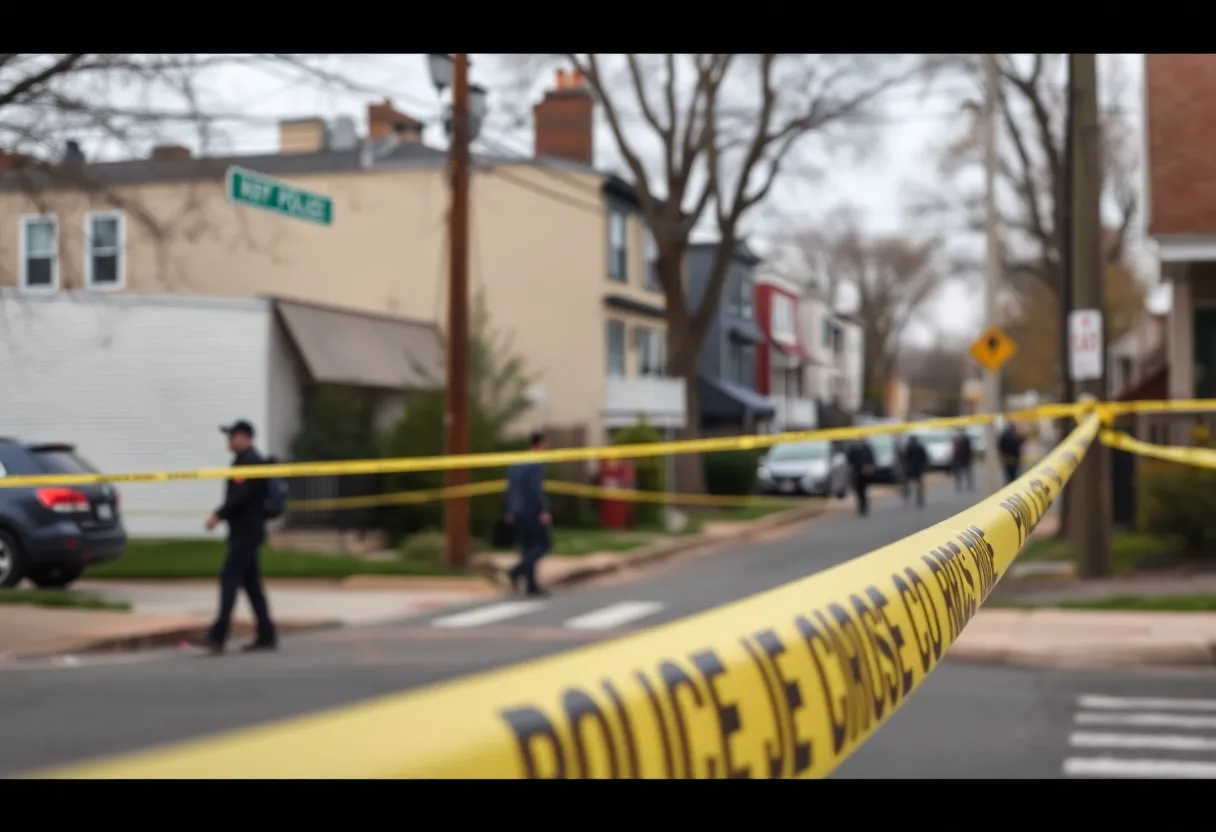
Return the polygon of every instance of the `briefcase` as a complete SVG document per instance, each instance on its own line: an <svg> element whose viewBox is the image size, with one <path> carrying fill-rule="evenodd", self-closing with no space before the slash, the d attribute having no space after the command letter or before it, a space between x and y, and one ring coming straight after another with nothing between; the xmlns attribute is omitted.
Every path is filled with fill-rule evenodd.
<svg viewBox="0 0 1216 832"><path fill-rule="evenodd" d="M492 530L492 535L491 544L494 549L510 549L514 547L516 541L515 528L513 524L507 522L504 518L500 518L495 524Z"/></svg>

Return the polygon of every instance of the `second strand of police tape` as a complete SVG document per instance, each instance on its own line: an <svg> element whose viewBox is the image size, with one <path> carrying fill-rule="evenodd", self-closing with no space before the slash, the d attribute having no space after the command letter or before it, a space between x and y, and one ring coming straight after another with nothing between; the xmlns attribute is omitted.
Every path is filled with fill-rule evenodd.
<svg viewBox="0 0 1216 832"><path fill-rule="evenodd" d="M1100 419L1092 415L1023 477L978 505L915 535L816 575L641 634L536 662L284 723L137 755L46 773L57 777L184 778L528 778L583 777L631 778L820 777L827 775L863 743L922 684L985 601L1067 483L1098 432Z"/></svg>

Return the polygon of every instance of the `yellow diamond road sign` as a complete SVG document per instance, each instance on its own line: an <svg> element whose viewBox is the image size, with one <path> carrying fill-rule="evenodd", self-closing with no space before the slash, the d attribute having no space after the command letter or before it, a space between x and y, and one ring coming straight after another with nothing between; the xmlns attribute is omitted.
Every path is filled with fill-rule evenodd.
<svg viewBox="0 0 1216 832"><path fill-rule="evenodd" d="M994 325L987 328L975 342L970 346L970 354L990 372L996 372L1017 352L1017 345L998 327Z"/></svg>

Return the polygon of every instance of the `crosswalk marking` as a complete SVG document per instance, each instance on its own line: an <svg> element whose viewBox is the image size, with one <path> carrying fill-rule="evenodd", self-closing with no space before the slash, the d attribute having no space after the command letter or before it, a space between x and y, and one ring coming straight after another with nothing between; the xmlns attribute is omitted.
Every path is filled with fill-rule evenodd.
<svg viewBox="0 0 1216 832"><path fill-rule="evenodd" d="M663 608L663 604L655 602L624 601L568 619L563 625L568 629L608 629L621 626L628 623L656 613Z"/></svg>
<svg viewBox="0 0 1216 832"><path fill-rule="evenodd" d="M431 621L431 626L443 628L469 628L502 621L536 612L545 608L545 601L508 601L435 619Z"/></svg>
<svg viewBox="0 0 1216 832"><path fill-rule="evenodd" d="M1082 725L1117 725L1143 727L1168 727L1190 729L1216 729L1216 716L1199 716L1151 713L1135 713L1127 714L1082 712L1075 715L1075 723Z"/></svg>
<svg viewBox="0 0 1216 832"><path fill-rule="evenodd" d="M1084 709L1164 711L1176 710L1185 711L1216 711L1216 700L1210 699L1146 698L1132 698L1116 697L1097 694L1086 694L1078 697L1078 705Z"/></svg>
<svg viewBox="0 0 1216 832"><path fill-rule="evenodd" d="M1141 778L1170 778L1211 779L1216 778L1216 763L1192 761L1146 759L1125 759L1110 757L1075 758L1064 760L1063 773L1068 776L1118 777Z"/></svg>
<svg viewBox="0 0 1216 832"><path fill-rule="evenodd" d="M1129 734L1075 732L1069 736L1069 745L1076 748L1143 749L1150 749L1189 752L1216 751L1216 738L1179 735Z"/></svg>
<svg viewBox="0 0 1216 832"><path fill-rule="evenodd" d="M1216 699L1155 697L1127 697L1088 693L1077 696L1074 724L1090 728L1075 730L1068 735L1068 745L1074 755L1063 760L1062 770L1065 777L1187 779L1216 779Z"/></svg>

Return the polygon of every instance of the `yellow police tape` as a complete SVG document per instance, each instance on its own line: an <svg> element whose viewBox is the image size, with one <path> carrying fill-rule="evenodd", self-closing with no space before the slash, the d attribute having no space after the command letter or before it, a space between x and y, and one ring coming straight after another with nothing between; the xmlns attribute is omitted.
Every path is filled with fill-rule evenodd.
<svg viewBox="0 0 1216 832"><path fill-rule="evenodd" d="M412 472L503 467L523 462L550 463L614 459L629 459L671 455L745 450L769 447L776 444L799 441L835 441L882 434L900 434L913 430L926 430L990 423L997 417L991 414L926 420L909 423L872 425L775 434L722 437L654 443L427 457L271 464L233 468L206 468L176 471L19 476L0 478L0 488L111 483L143 483L236 478L252 479ZM1033 419L1036 409L1003 415L1012 419ZM1068 406L1070 414L1076 406Z"/></svg>
<svg viewBox="0 0 1216 832"><path fill-rule="evenodd" d="M1102 443L1114 449L1186 465L1210 468L1216 468L1216 449L1201 447L1185 447L1156 445L1138 440L1121 432L1110 430L1103 430L1100 435Z"/></svg>
<svg viewBox="0 0 1216 832"><path fill-rule="evenodd" d="M714 495L650 492L569 482L545 480L547 493L631 502L651 502L690 506L722 507L781 506L803 503L805 498L787 498L762 495ZM288 501L286 505L289 511L318 511L359 509L398 505L414 505L460 498L498 494L506 490L506 480L500 479L447 488L393 492L376 495ZM126 516L197 516L199 512L173 509L135 509L123 511Z"/></svg>
<svg viewBox="0 0 1216 832"><path fill-rule="evenodd" d="M0 477L0 488L111 483L143 483L214 479L324 476L428 471L501 467L523 462L549 463L634 458L756 449L793 441L837 441L884 434L899 434L914 430L928 430L990 423L999 418L1017 421L1057 418L1077 418L1090 405L1074 404L1051 404L997 415L987 414L925 420L909 423L870 425L764 435L752 435L640 444L409 458L297 463L171 471ZM1216 400L1103 403L1095 405L1105 421L1119 414L1154 412L1201 412L1216 409Z"/></svg>
<svg viewBox="0 0 1216 832"><path fill-rule="evenodd" d="M845 760L922 684L996 585L1067 482L1101 428L1095 413L1024 476L983 502L931 528L829 570L680 621L586 649L368 703L179 746L31 775L64 778L667 778L823 777Z"/></svg>

